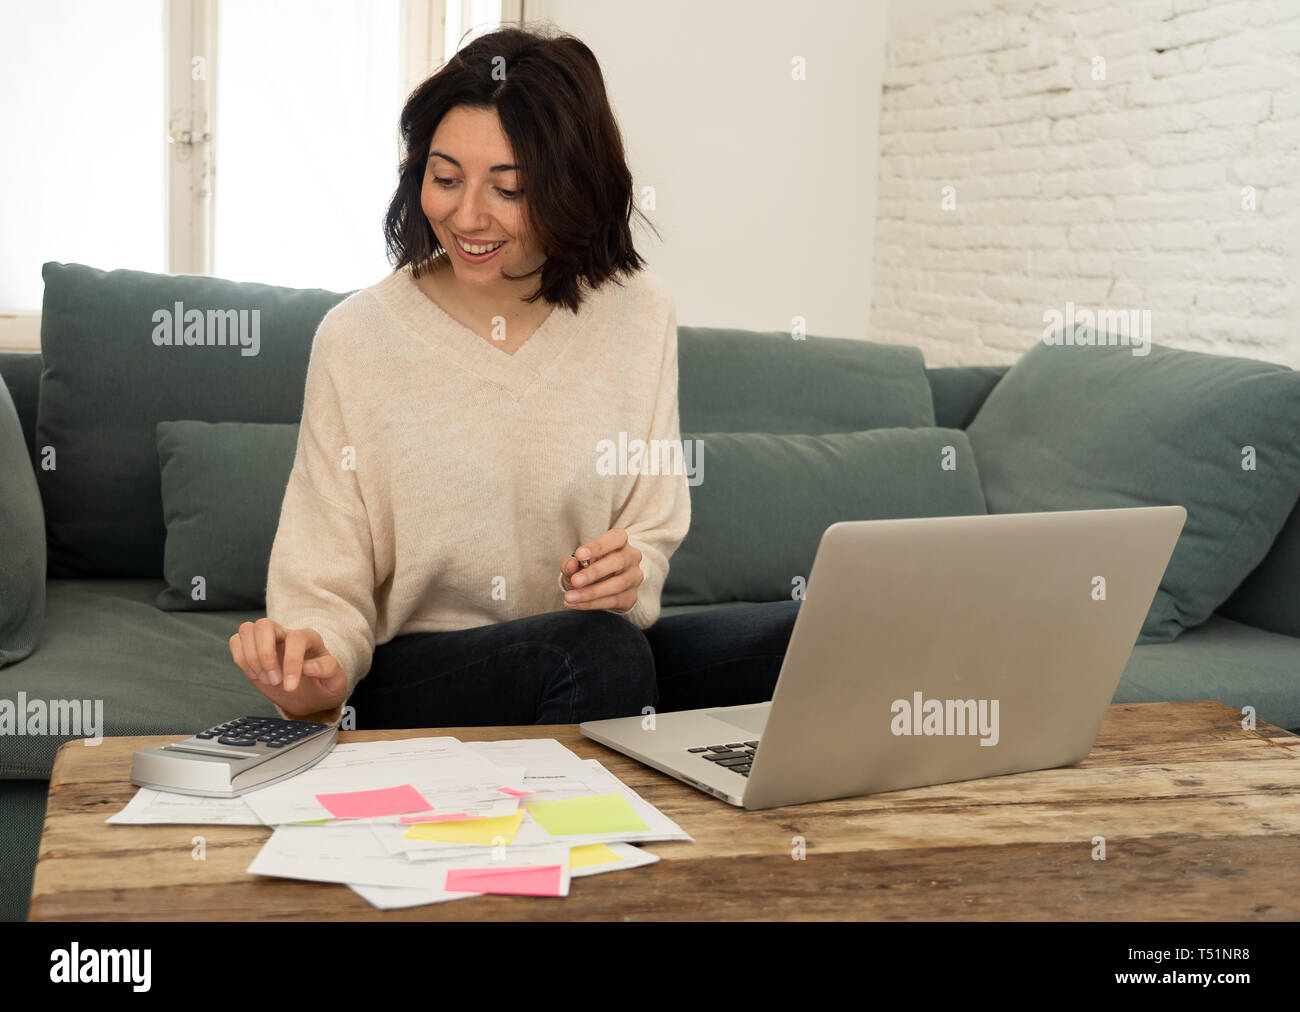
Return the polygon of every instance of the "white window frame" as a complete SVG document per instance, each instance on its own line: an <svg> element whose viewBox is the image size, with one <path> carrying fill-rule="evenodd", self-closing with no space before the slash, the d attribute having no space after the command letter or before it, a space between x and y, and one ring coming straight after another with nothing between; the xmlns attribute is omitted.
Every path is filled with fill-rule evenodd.
<svg viewBox="0 0 1300 1012"><path fill-rule="evenodd" d="M168 143L167 184L166 270L176 274L210 274L213 260L213 125L216 121L216 85L219 70L217 56L217 0L164 0L164 38L166 47L164 112Z"/></svg>

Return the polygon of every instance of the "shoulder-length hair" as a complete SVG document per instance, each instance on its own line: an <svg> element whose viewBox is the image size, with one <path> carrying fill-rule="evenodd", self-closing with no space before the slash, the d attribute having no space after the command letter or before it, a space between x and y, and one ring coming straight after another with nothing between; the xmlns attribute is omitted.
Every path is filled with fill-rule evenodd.
<svg viewBox="0 0 1300 1012"><path fill-rule="evenodd" d="M453 107L495 108L519 169L526 227L547 261L538 269L510 280L541 274L539 289L527 302L541 298L576 312L581 302L579 279L595 289L621 272L631 275L646 265L634 248L629 221L634 212L655 229L633 201L632 177L626 162L622 139L607 97L602 73L593 52L579 39L563 34L551 37L512 26L488 33L472 41L409 95L399 119L404 152L399 181L385 216L384 229L389 259L397 269L409 266L417 277L443 249L421 208L421 196L429 147L438 124Z"/></svg>

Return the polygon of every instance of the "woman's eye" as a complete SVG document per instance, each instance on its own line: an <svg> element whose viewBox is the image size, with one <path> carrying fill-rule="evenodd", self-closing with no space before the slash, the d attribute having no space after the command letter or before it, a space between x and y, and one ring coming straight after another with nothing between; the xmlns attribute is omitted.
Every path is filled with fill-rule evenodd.
<svg viewBox="0 0 1300 1012"><path fill-rule="evenodd" d="M513 201L519 199L521 195L521 191L517 190L507 190L498 188L498 191L504 199ZM457 180L447 178L435 177L432 177L435 184L443 188L449 188L457 183Z"/></svg>

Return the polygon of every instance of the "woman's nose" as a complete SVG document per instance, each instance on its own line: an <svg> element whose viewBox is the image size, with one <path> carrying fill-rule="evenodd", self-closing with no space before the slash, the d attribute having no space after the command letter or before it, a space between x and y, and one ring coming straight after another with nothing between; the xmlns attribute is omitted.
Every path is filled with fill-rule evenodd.
<svg viewBox="0 0 1300 1012"><path fill-rule="evenodd" d="M479 205L482 199L481 195L471 193L467 190L455 212L456 221L452 228L461 234L472 234L481 230L481 224L483 217Z"/></svg>

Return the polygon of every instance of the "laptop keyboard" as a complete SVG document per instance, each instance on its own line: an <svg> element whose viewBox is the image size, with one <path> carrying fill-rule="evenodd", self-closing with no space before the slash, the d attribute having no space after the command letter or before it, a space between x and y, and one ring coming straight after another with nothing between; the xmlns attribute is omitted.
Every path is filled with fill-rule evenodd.
<svg viewBox="0 0 1300 1012"><path fill-rule="evenodd" d="M713 762L721 768L729 769L748 778L759 741L750 741L688 748L686 752L699 754L702 759Z"/></svg>

